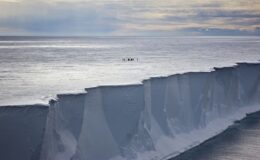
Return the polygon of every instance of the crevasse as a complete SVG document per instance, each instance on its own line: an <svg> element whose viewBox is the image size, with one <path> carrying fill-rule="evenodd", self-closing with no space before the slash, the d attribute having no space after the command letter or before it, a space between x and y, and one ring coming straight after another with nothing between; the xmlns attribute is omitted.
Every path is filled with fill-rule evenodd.
<svg viewBox="0 0 260 160"><path fill-rule="evenodd" d="M43 118L37 121L33 117L29 118L25 116L21 117L24 123L37 123L37 132L33 131L27 133L36 137L33 141L28 143L18 140L12 142L22 148L27 152L26 156L22 153L17 154L20 160L36 159L45 160L117 160L121 159L132 160L157 160L170 158L192 147L197 145L224 130L236 120L240 119L249 113L260 110L260 64L241 63L232 67L216 68L211 72L198 72L172 75L168 77L161 77L148 79L137 85L115 86L104 86L86 89L86 93L70 95L58 95L55 101L50 101L50 105L44 109L44 113ZM23 131L25 127L17 127L13 136L19 136L19 132ZM10 107L8 113L0 110L0 115L7 114L10 119L9 112L17 112ZM11 153L11 147L8 151L0 155L9 158ZM0 129L6 132L3 128L9 125L2 122ZM4 137L9 137L7 133L1 133L0 140ZM38 114L43 113L43 110L38 109L34 109ZM4 148L4 143L0 143L0 148ZM29 110L27 115L33 115Z"/></svg>

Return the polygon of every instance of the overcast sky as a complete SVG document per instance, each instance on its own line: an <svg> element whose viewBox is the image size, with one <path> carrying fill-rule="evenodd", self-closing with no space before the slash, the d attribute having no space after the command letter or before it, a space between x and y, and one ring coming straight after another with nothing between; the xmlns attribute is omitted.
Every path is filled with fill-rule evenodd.
<svg viewBox="0 0 260 160"><path fill-rule="evenodd" d="M205 35L260 35L260 0L0 0L0 35L51 35L102 36L144 36L176 36Z"/></svg>

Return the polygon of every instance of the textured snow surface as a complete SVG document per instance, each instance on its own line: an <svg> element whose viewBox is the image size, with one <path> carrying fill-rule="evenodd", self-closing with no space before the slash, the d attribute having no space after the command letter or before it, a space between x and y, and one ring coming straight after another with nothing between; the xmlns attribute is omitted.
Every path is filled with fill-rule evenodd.
<svg viewBox="0 0 260 160"><path fill-rule="evenodd" d="M50 101L49 107L37 105L33 106L12 106L0 108L0 153L1 159L38 160L140 160L158 160L170 158L202 142L224 130L236 120L243 118L246 114L260 110L260 64L241 63L234 67L218 68L211 72L203 72L179 74L166 77L151 78L138 85L112 86L105 86L87 89L86 93L72 95L68 94L59 95L56 101Z"/></svg>

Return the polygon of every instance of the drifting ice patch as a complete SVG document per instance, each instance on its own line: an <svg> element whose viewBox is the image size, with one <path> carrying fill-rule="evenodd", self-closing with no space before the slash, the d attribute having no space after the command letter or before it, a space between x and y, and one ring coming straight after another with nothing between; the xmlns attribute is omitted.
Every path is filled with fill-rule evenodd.
<svg viewBox="0 0 260 160"><path fill-rule="evenodd" d="M87 89L86 93L75 95L59 95L57 100L50 103L46 124L44 119L39 123L39 127L45 127L45 131L41 130L38 134L37 143L42 142L39 150L38 155L40 160L115 160L119 159L136 160L166 159L174 156L202 142L224 130L236 120L244 117L246 113L253 112L260 109L260 64L253 64L241 63L234 67L218 68L211 72L205 72L178 74L167 77L152 78L148 80L144 80L142 84L138 85L114 86L105 86ZM23 144L23 148L32 147L28 144ZM44 139L38 136L44 134ZM22 160L31 158L18 158ZM35 151L35 144L33 148Z"/></svg>

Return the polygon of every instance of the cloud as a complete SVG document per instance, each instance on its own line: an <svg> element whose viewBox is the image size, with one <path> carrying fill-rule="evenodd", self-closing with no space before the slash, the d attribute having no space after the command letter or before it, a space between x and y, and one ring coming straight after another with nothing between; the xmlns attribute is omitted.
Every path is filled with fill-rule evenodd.
<svg viewBox="0 0 260 160"><path fill-rule="evenodd" d="M257 0L232 0L228 1L222 0L215 1L211 0L196 0L192 1L174 0L164 0L160 1L156 0L85 0L55 0L51 1L43 0L37 0L33 1L25 0L0 0L0 28L5 28L0 30L0 34L10 34L10 29L15 34L48 35L139 35L158 35L163 34L176 35L183 34L216 35L217 33L221 35L258 35L260 24L260 2Z"/></svg>
<svg viewBox="0 0 260 160"><path fill-rule="evenodd" d="M12 3L7 5L5 10L7 14L2 14L0 17L0 26L4 28L17 28L18 32L23 32L34 34L56 34L60 35L81 34L101 34L111 32L113 31L115 27L113 17L109 17L103 10L92 6L85 6L75 5L71 8L71 4L65 3L49 4L44 2L24 3L19 2L15 4ZM20 8L17 8L19 4Z"/></svg>

